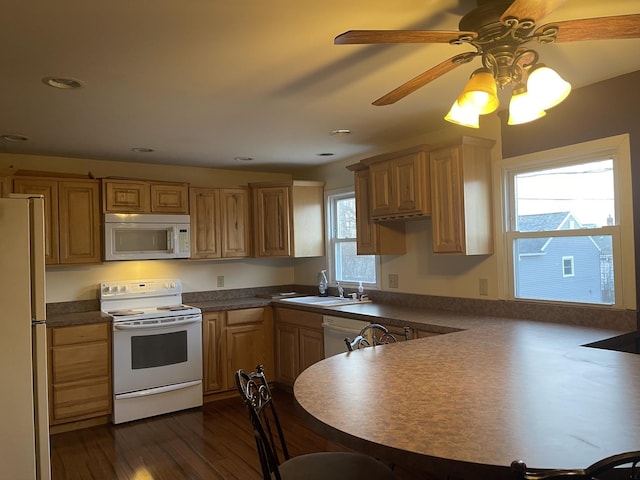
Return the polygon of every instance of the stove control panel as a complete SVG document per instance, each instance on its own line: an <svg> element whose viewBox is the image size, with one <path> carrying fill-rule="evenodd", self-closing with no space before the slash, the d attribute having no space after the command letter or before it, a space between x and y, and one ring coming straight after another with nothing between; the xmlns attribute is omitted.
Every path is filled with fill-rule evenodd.
<svg viewBox="0 0 640 480"><path fill-rule="evenodd" d="M154 279L152 280L134 280L107 282L100 283L100 299L106 299L110 298L113 299L136 298L154 296L182 295L182 285L180 279Z"/></svg>

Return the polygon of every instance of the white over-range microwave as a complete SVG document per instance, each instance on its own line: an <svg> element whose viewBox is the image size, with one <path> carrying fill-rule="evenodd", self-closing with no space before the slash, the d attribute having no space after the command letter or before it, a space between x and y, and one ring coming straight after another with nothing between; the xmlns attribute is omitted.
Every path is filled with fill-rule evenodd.
<svg viewBox="0 0 640 480"><path fill-rule="evenodd" d="M190 258L190 215L142 214L105 214L104 234L105 261Z"/></svg>

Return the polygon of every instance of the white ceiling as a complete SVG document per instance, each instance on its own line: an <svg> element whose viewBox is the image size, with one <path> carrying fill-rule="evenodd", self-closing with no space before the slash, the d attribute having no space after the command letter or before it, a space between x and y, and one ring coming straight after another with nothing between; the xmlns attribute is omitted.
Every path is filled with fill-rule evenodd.
<svg viewBox="0 0 640 480"><path fill-rule="evenodd" d="M25 142L0 141L0 152L48 154L75 157L232 168L274 169L325 163L359 155L447 125L442 118L472 71L479 67L479 59L456 69L391 106L373 107L370 102L436 64L470 48L445 45L333 45L333 37L349 29L418 29L457 30L460 17L476 5L474 0L242 0L105 0L5 0L0 18L0 43L3 47L0 110L0 134L21 134L30 138ZM640 39L555 44L536 47L543 62L555 69L576 88L640 69ZM542 22L640 12L638 0L570 0ZM72 77L86 83L81 90L56 90L43 84L43 76ZM330 136L333 129L352 129L351 136ZM132 147L153 147L154 153L133 153ZM234 157L253 157L253 162L238 162ZM317 156L330 151L331 157Z"/></svg>

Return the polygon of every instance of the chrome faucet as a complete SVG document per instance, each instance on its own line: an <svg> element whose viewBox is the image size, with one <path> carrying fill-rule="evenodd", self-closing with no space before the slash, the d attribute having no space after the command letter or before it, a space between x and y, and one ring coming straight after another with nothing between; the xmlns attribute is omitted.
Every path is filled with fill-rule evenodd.
<svg viewBox="0 0 640 480"><path fill-rule="evenodd" d="M337 287L339 295L340 298L344 298L344 290L342 286L341 287L340 282L337 282Z"/></svg>

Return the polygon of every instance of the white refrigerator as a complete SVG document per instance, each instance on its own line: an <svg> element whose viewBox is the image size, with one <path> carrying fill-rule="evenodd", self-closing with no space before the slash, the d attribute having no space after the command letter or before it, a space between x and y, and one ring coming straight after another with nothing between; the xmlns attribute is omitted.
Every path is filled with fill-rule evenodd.
<svg viewBox="0 0 640 480"><path fill-rule="evenodd" d="M48 423L46 315L44 250L44 213L43 198L36 196L16 195L11 198L0 198L0 380L2 387L0 398L0 477L17 480L49 480L51 476Z"/></svg>

